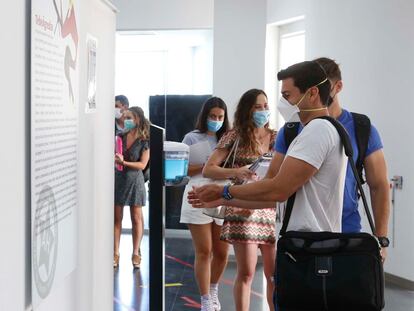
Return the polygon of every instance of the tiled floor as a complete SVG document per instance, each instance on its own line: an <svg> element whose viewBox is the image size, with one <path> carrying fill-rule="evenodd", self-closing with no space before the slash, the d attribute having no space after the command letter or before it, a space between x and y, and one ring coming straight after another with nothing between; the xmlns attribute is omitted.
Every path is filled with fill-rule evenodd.
<svg viewBox="0 0 414 311"><path fill-rule="evenodd" d="M200 309L199 302L200 299L197 286L194 279L194 275L193 266L194 256L190 240L176 239L167 239L166 244L166 285L183 284L179 286L166 287L166 311L195 310ZM233 285L233 281L235 274L235 263L229 263L219 286L219 296L223 311L232 309L233 301L233 296L232 291ZM252 287L253 291L250 304L255 306L255 310L268 310L261 307L264 301L262 293L263 289L262 266L258 265L256 274Z"/></svg>
<svg viewBox="0 0 414 311"><path fill-rule="evenodd" d="M131 261L132 245L132 237L128 234L123 234L121 237L120 254L120 263L118 268L114 269L114 311L140 311L149 310L149 291L148 287L150 274L149 272L148 257L148 237L144 236L141 246L141 250L143 257L140 269L133 269Z"/></svg>
<svg viewBox="0 0 414 311"><path fill-rule="evenodd" d="M166 311L199 310L199 297L193 274L192 264L194 259L191 240L172 238L166 240L166 266L165 270L166 276ZM132 240L130 235L123 235L121 239L121 255L119 268L114 269L114 311L149 311L148 296L149 298L148 283L150 273L148 263L148 237L143 237L142 250L143 259L141 269L133 270L130 259L132 246ZM385 311L414 311L414 292L403 290L392 285L386 285L386 306ZM235 263L230 263L226 270L220 286L220 299L223 311L233 310L232 284L235 273ZM262 293L263 289L262 268L259 264L253 284L253 291L251 299L251 310L258 311L267 310Z"/></svg>

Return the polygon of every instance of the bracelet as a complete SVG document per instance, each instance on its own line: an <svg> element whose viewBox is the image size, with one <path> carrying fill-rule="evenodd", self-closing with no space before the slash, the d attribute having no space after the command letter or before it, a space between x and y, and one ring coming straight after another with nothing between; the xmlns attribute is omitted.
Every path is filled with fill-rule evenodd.
<svg viewBox="0 0 414 311"><path fill-rule="evenodd" d="M230 194L229 189L231 186L231 184L226 184L228 185L225 185L223 189L222 196L225 200L229 200L233 199L233 196Z"/></svg>

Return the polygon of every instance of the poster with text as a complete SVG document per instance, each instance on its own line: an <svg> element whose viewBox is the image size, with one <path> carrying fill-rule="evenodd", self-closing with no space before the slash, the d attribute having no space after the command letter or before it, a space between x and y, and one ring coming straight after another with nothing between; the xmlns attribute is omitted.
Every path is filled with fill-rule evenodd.
<svg viewBox="0 0 414 311"><path fill-rule="evenodd" d="M96 89L97 81L96 60L97 54L96 56L97 46L97 39L88 34L87 39L87 53L88 61L87 78L88 90L87 92L88 96L88 100L86 105L85 112L90 113L96 111Z"/></svg>
<svg viewBox="0 0 414 311"><path fill-rule="evenodd" d="M78 196L77 167L78 145L77 139L78 135L79 79L79 37L77 0L33 0L31 10L31 206L32 226L31 230L32 246L32 302L34 310L76 267L76 244Z"/></svg>

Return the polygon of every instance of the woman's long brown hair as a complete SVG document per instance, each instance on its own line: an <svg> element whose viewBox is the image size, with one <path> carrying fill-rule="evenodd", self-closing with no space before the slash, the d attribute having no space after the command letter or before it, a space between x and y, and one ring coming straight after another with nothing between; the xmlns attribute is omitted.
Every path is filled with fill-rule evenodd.
<svg viewBox="0 0 414 311"><path fill-rule="evenodd" d="M145 116L143 111L142 108L141 108L137 106L133 106L135 107L131 107L128 109L134 116L138 120L137 124L136 139L147 140L149 139L150 122L149 121Z"/></svg>
<svg viewBox="0 0 414 311"><path fill-rule="evenodd" d="M253 115L254 107L256 103L257 97L262 94L267 98L266 94L263 90L255 89L250 89L242 95L240 99L235 113L234 122L234 128L236 132L240 138L240 146L244 147L250 152L254 154L260 154L259 145L254 134L255 126L253 119ZM265 124L265 128L269 128L269 124Z"/></svg>

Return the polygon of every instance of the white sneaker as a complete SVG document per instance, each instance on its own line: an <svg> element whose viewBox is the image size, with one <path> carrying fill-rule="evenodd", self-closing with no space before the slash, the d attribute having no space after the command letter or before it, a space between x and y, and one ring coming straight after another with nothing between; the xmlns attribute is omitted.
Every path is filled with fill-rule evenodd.
<svg viewBox="0 0 414 311"><path fill-rule="evenodd" d="M221 305L218 298L218 291L216 290L211 290L210 293L212 303L214 311L220 311L221 309Z"/></svg>
<svg viewBox="0 0 414 311"><path fill-rule="evenodd" d="M211 298L209 299L202 299L201 302L201 311L215 311L215 310L213 306Z"/></svg>

